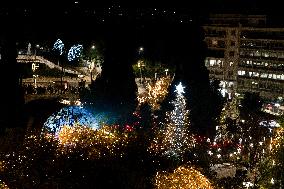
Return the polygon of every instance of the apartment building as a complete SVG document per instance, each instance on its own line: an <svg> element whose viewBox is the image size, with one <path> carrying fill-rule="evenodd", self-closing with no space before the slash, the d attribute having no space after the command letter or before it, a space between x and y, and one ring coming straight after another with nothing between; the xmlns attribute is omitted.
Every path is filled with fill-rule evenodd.
<svg viewBox="0 0 284 189"><path fill-rule="evenodd" d="M266 16L262 15L249 15L227 14L216 14L210 16L207 23L203 26L205 33L205 42L207 43L208 51L205 63L210 73L210 78L215 78L220 80L223 88L229 95L232 93L242 93L247 91L259 93L264 98L272 99L280 97L284 97L284 28L268 27Z"/></svg>

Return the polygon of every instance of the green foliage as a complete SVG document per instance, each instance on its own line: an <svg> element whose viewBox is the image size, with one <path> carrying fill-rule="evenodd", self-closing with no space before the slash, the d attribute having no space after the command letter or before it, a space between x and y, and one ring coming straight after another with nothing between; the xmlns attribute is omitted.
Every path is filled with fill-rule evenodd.
<svg viewBox="0 0 284 189"><path fill-rule="evenodd" d="M140 60L144 63L141 64L141 71L142 77L151 78L155 78L155 72L157 75L157 77L161 77L166 75L166 71L164 70L168 69L167 74L168 75L173 75L175 72L175 67L173 66L165 65L159 62L155 62L148 60L144 59ZM133 71L136 78L141 77L140 73L140 69L138 65L138 63L132 65Z"/></svg>
<svg viewBox="0 0 284 189"><path fill-rule="evenodd" d="M89 46L86 48L84 48L83 53L81 59L82 60L86 60L91 61L93 62L102 64L104 59L103 45L99 43L96 43L96 45L93 44Z"/></svg>
<svg viewBox="0 0 284 189"><path fill-rule="evenodd" d="M283 126L284 128L284 115L282 115L278 118L278 122L282 128Z"/></svg>
<svg viewBox="0 0 284 189"><path fill-rule="evenodd" d="M258 93L253 93L247 92L244 94L244 98L241 101L241 109L242 109L244 114L249 113L257 113L261 111L262 105L262 101Z"/></svg>

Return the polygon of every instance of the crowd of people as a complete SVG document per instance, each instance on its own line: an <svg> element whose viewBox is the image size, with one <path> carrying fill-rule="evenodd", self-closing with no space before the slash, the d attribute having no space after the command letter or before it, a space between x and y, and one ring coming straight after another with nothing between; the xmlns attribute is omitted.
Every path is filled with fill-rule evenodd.
<svg viewBox="0 0 284 189"><path fill-rule="evenodd" d="M70 93L74 94L78 94L80 89L81 88L85 87L84 82L85 84L84 80L82 80L76 85L72 85L65 82L54 83L42 84L35 85L34 83L26 83L22 85L22 89L23 89L25 95L33 95L31 94L38 95L57 95Z"/></svg>

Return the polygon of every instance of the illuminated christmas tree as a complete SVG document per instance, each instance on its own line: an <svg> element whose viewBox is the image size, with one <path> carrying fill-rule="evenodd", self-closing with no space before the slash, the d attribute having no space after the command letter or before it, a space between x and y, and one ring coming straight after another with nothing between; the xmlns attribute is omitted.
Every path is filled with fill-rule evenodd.
<svg viewBox="0 0 284 189"><path fill-rule="evenodd" d="M217 152L216 153L217 158L221 158L223 154L231 157L236 154L241 152L240 151L240 150L228 148L231 146L232 148L233 143L241 143L242 139L239 140L237 134L239 118L238 100L237 98L233 98L233 99L225 103L225 104L221 112L219 123L219 124L216 128L216 134L214 139L213 146ZM212 155L211 151L209 154Z"/></svg>
<svg viewBox="0 0 284 189"><path fill-rule="evenodd" d="M229 131L230 129L228 128L230 120L236 123L239 121L239 113L238 104L238 100L237 98L233 98L233 99L227 102L222 110L220 117L220 119L218 133L222 135L221 137L223 140L227 140L232 138Z"/></svg>
<svg viewBox="0 0 284 189"><path fill-rule="evenodd" d="M192 143L192 141L188 133L189 125L190 121L189 120L189 110L186 109L186 100L183 94L184 92L184 88L180 82L176 87L176 96L175 100L171 102L174 106L174 109L171 111L166 113L166 120L164 128L158 135L154 140L153 145L152 143L151 148L154 152L159 154L168 158L181 159L187 150L189 150Z"/></svg>
<svg viewBox="0 0 284 189"><path fill-rule="evenodd" d="M281 188L284 184L284 177L283 173L284 165L283 167L284 157L284 128L283 128L280 123L280 127L274 128L270 128L272 134L270 138L266 144L264 149L262 150L265 154L259 162L254 168L255 175L254 179L254 183L260 185L262 189L263 188Z"/></svg>

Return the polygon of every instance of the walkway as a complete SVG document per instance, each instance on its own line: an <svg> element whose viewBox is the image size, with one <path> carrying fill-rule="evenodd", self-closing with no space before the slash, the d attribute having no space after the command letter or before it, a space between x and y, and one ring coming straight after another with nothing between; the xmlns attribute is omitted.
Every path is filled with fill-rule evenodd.
<svg viewBox="0 0 284 189"><path fill-rule="evenodd" d="M59 70L62 70L62 67L58 65L57 65L50 61L46 59L41 56L29 55L18 55L17 60L18 63L35 63L44 64L50 68L50 69L54 69L55 68ZM65 73L78 74L76 75L82 74L75 70L65 68L63 68Z"/></svg>

